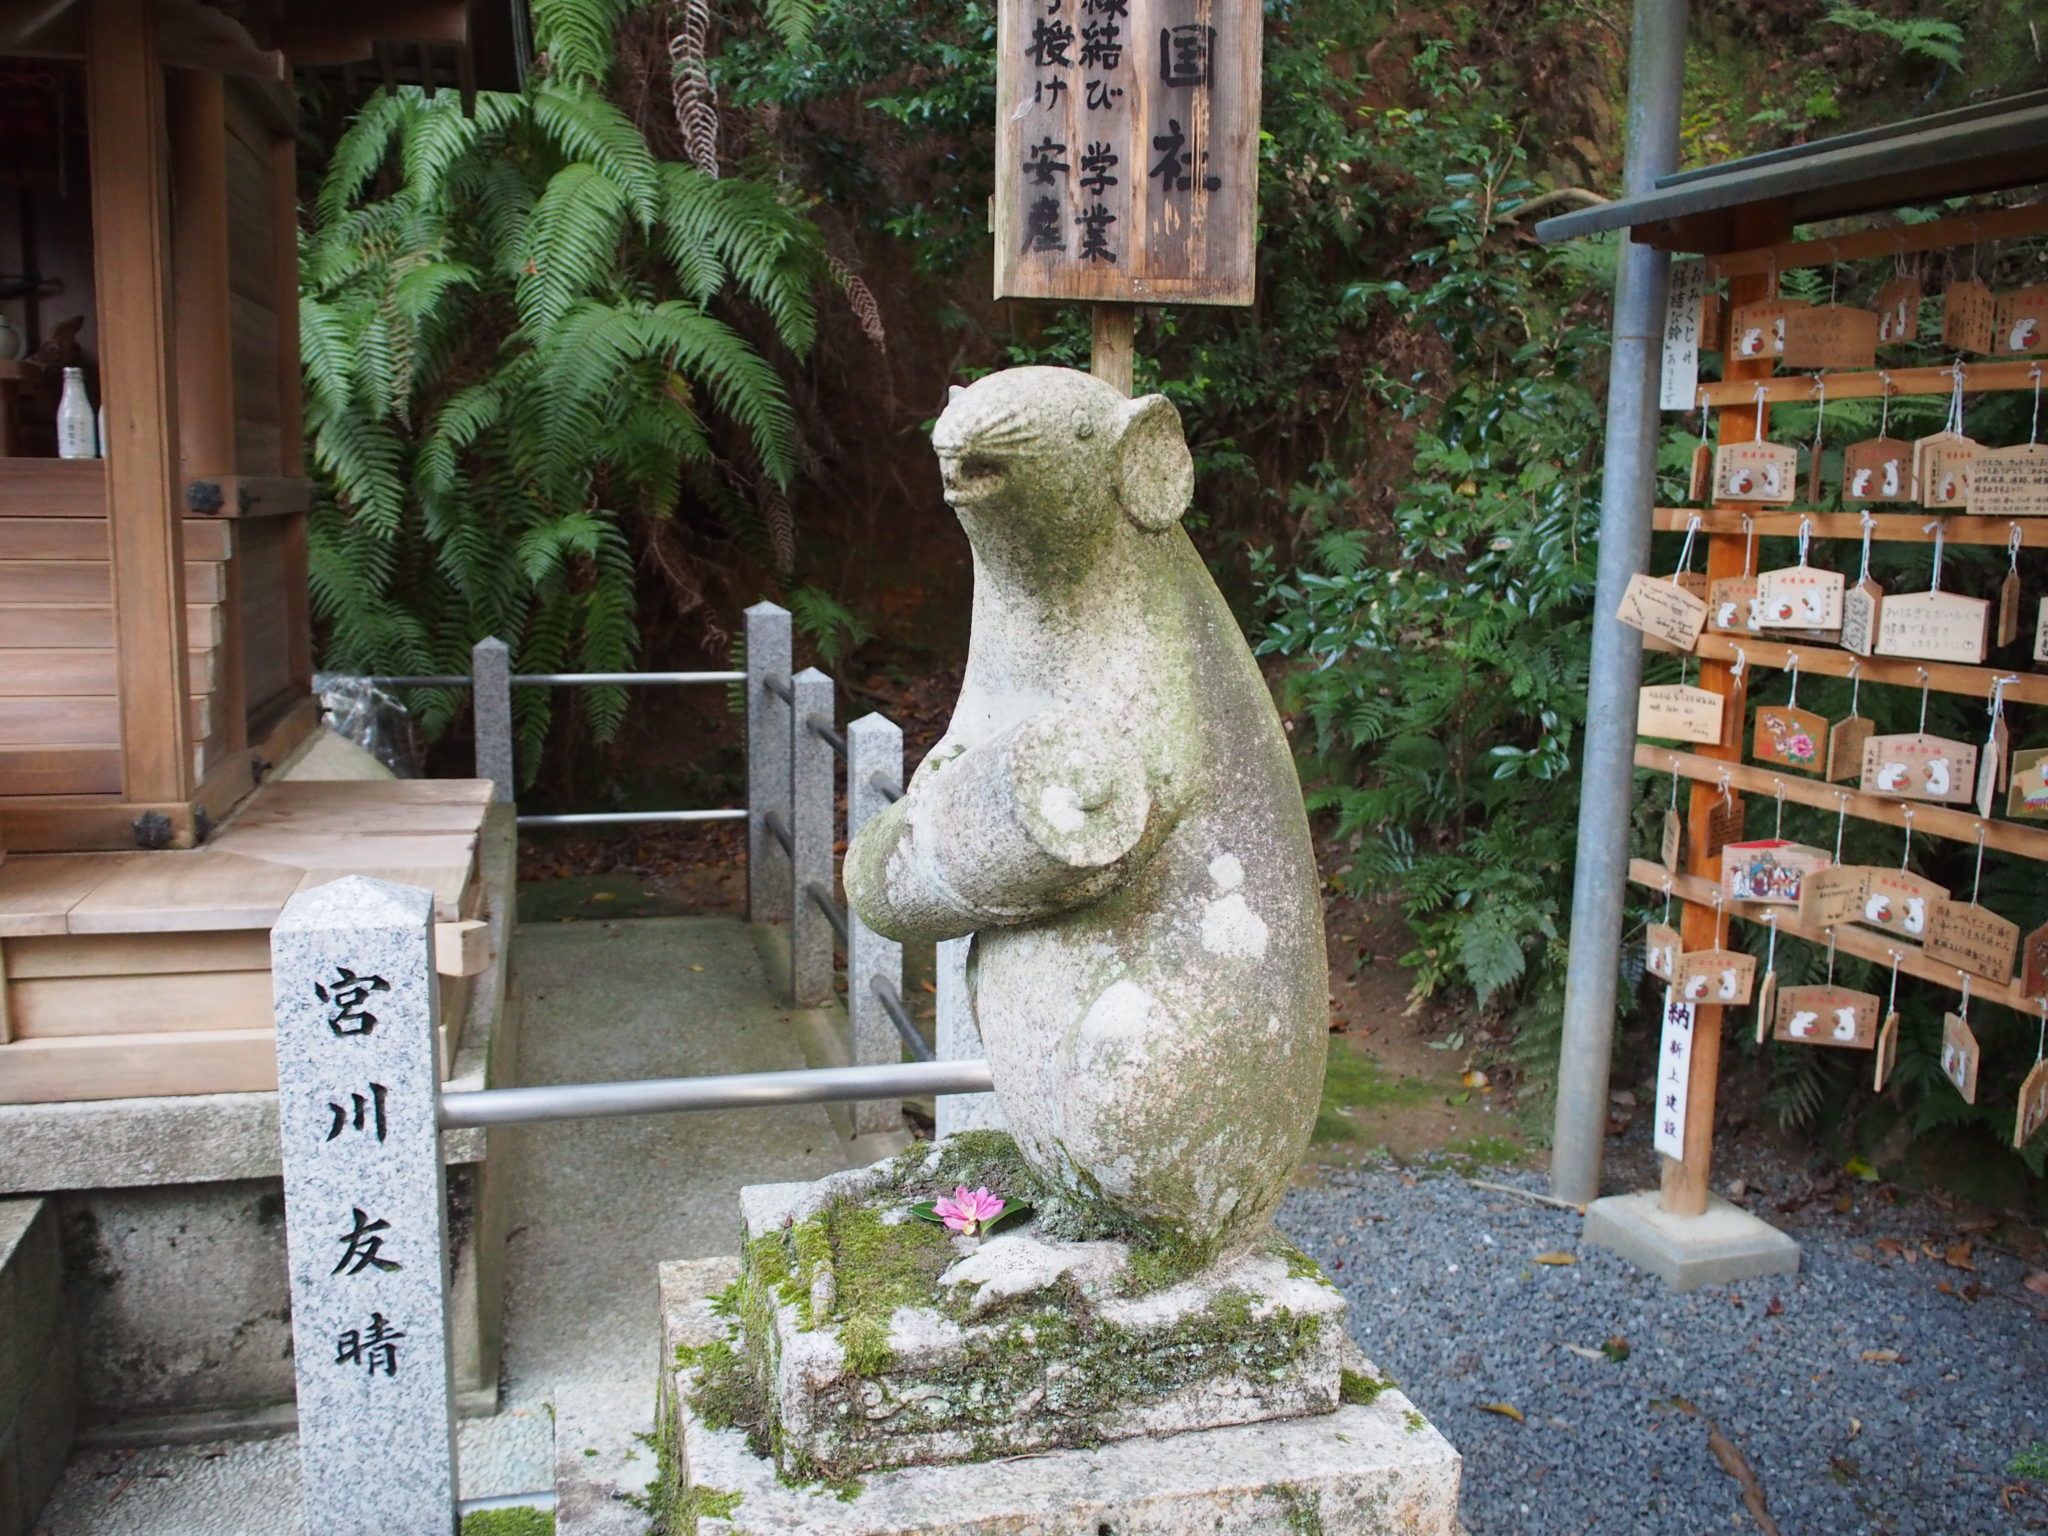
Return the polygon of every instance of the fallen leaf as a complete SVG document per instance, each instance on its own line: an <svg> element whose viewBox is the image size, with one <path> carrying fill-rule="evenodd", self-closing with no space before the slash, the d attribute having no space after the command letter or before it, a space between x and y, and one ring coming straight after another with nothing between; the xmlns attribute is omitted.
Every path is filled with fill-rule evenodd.
<svg viewBox="0 0 2048 1536"><path fill-rule="evenodd" d="M1898 1364L1902 1358L1900 1352L1894 1349L1872 1349L1863 1351L1860 1357L1863 1363L1886 1364Z"/></svg>
<svg viewBox="0 0 2048 1536"><path fill-rule="evenodd" d="M1575 1264L1577 1258L1573 1254L1561 1251L1547 1251L1533 1256L1532 1262L1550 1266L1563 1266Z"/></svg>
<svg viewBox="0 0 2048 1536"><path fill-rule="evenodd" d="M1830 1455L1830 1477L1837 1481L1844 1483L1860 1479L1861 1473L1860 1465L1852 1459L1836 1455Z"/></svg>
<svg viewBox="0 0 2048 1536"><path fill-rule="evenodd" d="M705 968L701 965L692 964L687 967L692 973L703 973Z"/></svg>
<svg viewBox="0 0 2048 1536"><path fill-rule="evenodd" d="M1954 1286L1946 1280L1938 1281L1935 1287L1938 1293L1949 1295L1956 1295Z"/></svg>
<svg viewBox="0 0 2048 1536"><path fill-rule="evenodd" d="M1609 1361L1619 1364L1626 1361L1630 1354L1630 1345L1625 1338L1618 1335L1609 1338L1601 1347L1602 1352Z"/></svg>
<svg viewBox="0 0 2048 1536"><path fill-rule="evenodd" d="M1767 1315L1774 1316L1783 1315L1785 1308L1781 1298L1773 1295L1766 1308Z"/></svg>
<svg viewBox="0 0 2048 1536"><path fill-rule="evenodd" d="M1471 1095L1469 1090L1447 1098L1446 1102L1453 1106L1461 1106L1469 1103Z"/></svg>
<svg viewBox="0 0 2048 1536"><path fill-rule="evenodd" d="M598 891L588 897L589 902L609 902L617 899L616 893L607 891Z"/></svg>
<svg viewBox="0 0 2048 1536"><path fill-rule="evenodd" d="M1500 1402L1498 1403L1486 1403L1478 1405L1480 1410L1509 1418L1518 1423L1526 1423L1524 1414L1512 1404Z"/></svg>
<svg viewBox="0 0 2048 1536"><path fill-rule="evenodd" d="M1486 1073L1475 1069L1465 1072L1460 1079L1461 1085L1469 1089L1483 1089L1489 1086L1489 1079Z"/></svg>
<svg viewBox="0 0 2048 1536"><path fill-rule="evenodd" d="M1973 1272L1977 1269L1972 1260L1973 1244L1966 1240L1949 1246L1942 1255L1946 1263L1952 1268Z"/></svg>
<svg viewBox="0 0 2048 1536"><path fill-rule="evenodd" d="M1862 1423L1860 1419L1852 1416L1849 1421L1850 1425L1849 1438L1854 1439L1860 1434L1862 1427Z"/></svg>
<svg viewBox="0 0 2048 1536"><path fill-rule="evenodd" d="M936 994L936 987L931 981L920 981L919 986L925 993Z"/></svg>
<svg viewBox="0 0 2048 1536"><path fill-rule="evenodd" d="M1844 1191L1835 1198L1832 1207L1836 1214L1848 1214L1854 1209L1854 1197L1850 1192Z"/></svg>
<svg viewBox="0 0 2048 1536"><path fill-rule="evenodd" d="M1600 1361L1606 1358L1602 1350L1574 1344L1568 1344L1563 1346L1570 1352L1583 1358L1594 1361Z"/></svg>
<svg viewBox="0 0 2048 1536"><path fill-rule="evenodd" d="M2037 1270L2030 1272L2023 1283L2026 1289L2038 1295L2048 1296L2048 1270Z"/></svg>
<svg viewBox="0 0 2048 1536"><path fill-rule="evenodd" d="M1709 1449L1721 1466L1741 1486L1743 1502L1764 1536L1781 1536L1780 1529L1769 1511L1765 1493L1752 1467L1738 1446L1714 1422L1685 1398L1673 1398L1672 1406L1688 1414L1701 1418L1707 1427Z"/></svg>
<svg viewBox="0 0 2048 1536"><path fill-rule="evenodd" d="M1878 1171L1872 1163L1861 1157L1853 1157L1844 1164L1844 1171L1861 1180L1874 1183L1878 1177Z"/></svg>
<svg viewBox="0 0 2048 1536"><path fill-rule="evenodd" d="M1878 1240L1874 1245L1877 1251L1895 1259L1903 1256L1904 1250L1903 1245L1895 1238L1886 1237Z"/></svg>

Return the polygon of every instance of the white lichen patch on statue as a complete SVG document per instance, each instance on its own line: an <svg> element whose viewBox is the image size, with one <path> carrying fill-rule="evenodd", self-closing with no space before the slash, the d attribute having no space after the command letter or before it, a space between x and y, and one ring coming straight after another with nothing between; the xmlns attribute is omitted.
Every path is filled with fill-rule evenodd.
<svg viewBox="0 0 2048 1536"><path fill-rule="evenodd" d="M1084 1297L1095 1295L1105 1284L1119 1279L1128 1266L1129 1250L1126 1244L1109 1242L1058 1243L1041 1241L1022 1232L989 1239L938 1276L941 1287L975 1286L970 1311L984 1312L992 1303L1044 1290L1065 1279L1077 1287Z"/></svg>
<svg viewBox="0 0 2048 1536"><path fill-rule="evenodd" d="M1078 1206L1096 1202L1101 1235L1146 1234L1221 1258L1257 1246L1307 1142L1317 1108L1327 1029L1327 971L1317 877L1292 756L1269 694L1235 621L1179 523L1192 495L1192 464L1173 405L1160 395L1134 400L1072 369L1025 368L992 375L957 393L933 431L945 488L973 547L976 586L968 668L951 723L896 805L864 826L844 864L848 902L870 928L893 938L945 940L972 933L972 1003L1006 1119L1029 1166Z"/></svg>

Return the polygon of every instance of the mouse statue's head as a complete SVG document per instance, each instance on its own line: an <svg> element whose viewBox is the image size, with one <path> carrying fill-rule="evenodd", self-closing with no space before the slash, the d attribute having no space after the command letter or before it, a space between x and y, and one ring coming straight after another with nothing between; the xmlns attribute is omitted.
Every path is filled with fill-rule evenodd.
<svg viewBox="0 0 2048 1536"><path fill-rule="evenodd" d="M1159 534L1175 526L1191 500L1194 471L1176 408L1162 395L1131 399L1087 373L1057 367L1025 367L994 373L965 388L956 387L932 434L947 498L983 558L999 565L1076 569L1121 532Z"/></svg>

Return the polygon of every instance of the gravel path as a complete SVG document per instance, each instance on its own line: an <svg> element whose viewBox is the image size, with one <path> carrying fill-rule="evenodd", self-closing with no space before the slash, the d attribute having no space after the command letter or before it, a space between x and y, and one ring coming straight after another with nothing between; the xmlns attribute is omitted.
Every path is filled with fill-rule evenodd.
<svg viewBox="0 0 2048 1536"><path fill-rule="evenodd" d="M1471 1186L1455 1174L1343 1169L1290 1193L1278 1222L1347 1292L1355 1338L1465 1455L1462 1514L1474 1536L1764 1531L1744 1506L1742 1487L1709 1448L1709 1419L1747 1460L1783 1536L1937 1536L2048 1529L2048 1484L2023 1484L2003 1471L2013 1455L2047 1434L2048 1304L2022 1287L2027 1267L1974 1242L1954 1268L1940 1212L1908 1204L1894 1209L1867 1192L1843 1215L1824 1202L1790 1215L1762 1211L1804 1244L1802 1272L1677 1295L1609 1253L1577 1249L1579 1216ZM1537 1175L1493 1172L1491 1180L1540 1190ZM1615 1362L1600 1350L1610 1338L1627 1341L1627 1358ZM1536 1254L1577 1253L1571 1265L1537 1265ZM1521 1411L1523 1423L1480 1406L1505 1403Z"/></svg>

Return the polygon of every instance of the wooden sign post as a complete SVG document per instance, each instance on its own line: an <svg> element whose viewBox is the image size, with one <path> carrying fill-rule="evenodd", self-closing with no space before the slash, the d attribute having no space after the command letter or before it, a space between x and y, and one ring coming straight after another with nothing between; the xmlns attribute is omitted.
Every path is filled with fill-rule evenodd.
<svg viewBox="0 0 2048 1536"><path fill-rule="evenodd" d="M1132 304L1166 302L1248 305L1253 301L1262 11L1249 0L1000 0L995 200L995 296L1097 301L1091 371L1128 392L1132 384Z"/></svg>

